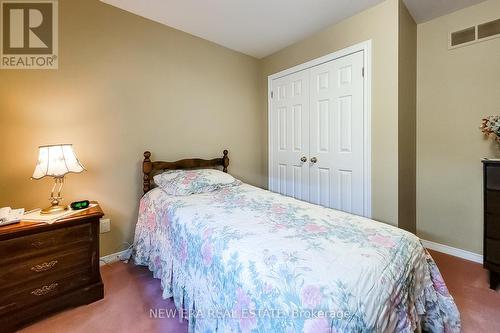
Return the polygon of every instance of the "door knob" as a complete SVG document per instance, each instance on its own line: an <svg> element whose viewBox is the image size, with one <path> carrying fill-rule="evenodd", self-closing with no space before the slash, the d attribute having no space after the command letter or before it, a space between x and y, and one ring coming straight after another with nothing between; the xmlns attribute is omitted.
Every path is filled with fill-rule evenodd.
<svg viewBox="0 0 500 333"><path fill-rule="evenodd" d="M304 157L301 157L300 161L302 162L306 162L307 161L307 157L303 156Z"/></svg>
<svg viewBox="0 0 500 333"><path fill-rule="evenodd" d="M317 162L317 158L315 157L313 157L309 160L313 163L316 163Z"/></svg>

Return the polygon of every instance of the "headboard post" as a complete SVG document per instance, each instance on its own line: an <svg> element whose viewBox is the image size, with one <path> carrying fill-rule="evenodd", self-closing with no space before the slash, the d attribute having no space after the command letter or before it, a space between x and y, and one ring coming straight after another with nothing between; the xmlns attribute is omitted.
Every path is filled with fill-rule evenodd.
<svg viewBox="0 0 500 333"><path fill-rule="evenodd" d="M229 164L228 151L229 150L224 150L223 153L223 172L227 173L228 169L227 169Z"/></svg>
<svg viewBox="0 0 500 333"><path fill-rule="evenodd" d="M149 151L145 151L144 153L143 168L143 174L144 172L143 181L143 190L144 194L148 192L151 188L151 179L150 175L153 170L153 168L151 160L150 161L151 154Z"/></svg>

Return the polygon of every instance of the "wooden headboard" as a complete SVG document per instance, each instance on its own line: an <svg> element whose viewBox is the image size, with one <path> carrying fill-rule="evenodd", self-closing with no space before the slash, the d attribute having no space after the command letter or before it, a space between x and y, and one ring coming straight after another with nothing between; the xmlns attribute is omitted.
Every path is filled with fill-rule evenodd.
<svg viewBox="0 0 500 333"><path fill-rule="evenodd" d="M171 162L158 161L152 162L150 159L152 153L148 151L144 152L143 169L143 189L145 195L152 187L152 178L154 174L160 171L169 170L184 169L207 168L222 166L223 172L227 172L228 164L229 166L228 150L224 150L222 158L216 158L209 160L196 158L177 160L179 161Z"/></svg>

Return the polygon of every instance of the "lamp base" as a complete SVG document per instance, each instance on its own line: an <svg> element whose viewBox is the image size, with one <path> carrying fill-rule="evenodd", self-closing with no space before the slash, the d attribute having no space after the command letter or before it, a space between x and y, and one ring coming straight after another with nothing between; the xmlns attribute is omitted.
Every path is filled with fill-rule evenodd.
<svg viewBox="0 0 500 333"><path fill-rule="evenodd" d="M42 209L40 213L45 215L59 213L64 211L68 209L68 207L67 206L59 205L55 205Z"/></svg>

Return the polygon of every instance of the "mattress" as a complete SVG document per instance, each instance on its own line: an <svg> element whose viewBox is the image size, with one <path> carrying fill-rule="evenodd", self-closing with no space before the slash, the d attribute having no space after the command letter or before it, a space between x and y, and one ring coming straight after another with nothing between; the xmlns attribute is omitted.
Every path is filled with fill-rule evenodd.
<svg viewBox="0 0 500 333"><path fill-rule="evenodd" d="M406 332L460 332L460 315L436 265L415 235L392 226L366 218L311 204L245 184L208 193L185 196L170 196L158 188L151 190L141 199L134 243L133 259L136 264L148 266L155 277L161 279L164 298L173 297L178 310L188 320L190 332Z"/></svg>

